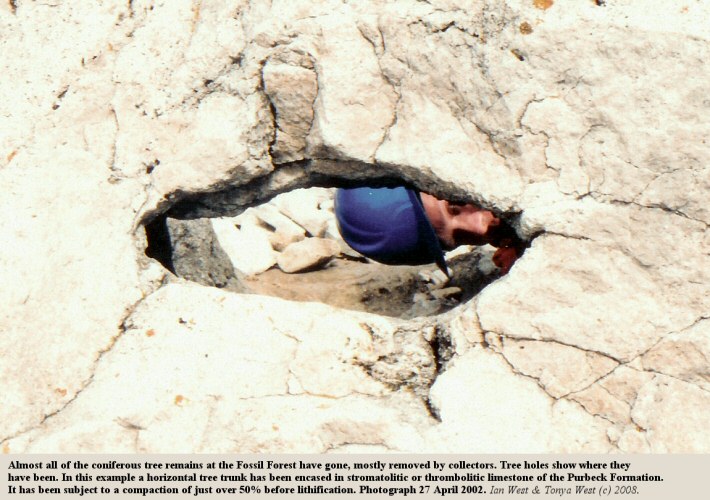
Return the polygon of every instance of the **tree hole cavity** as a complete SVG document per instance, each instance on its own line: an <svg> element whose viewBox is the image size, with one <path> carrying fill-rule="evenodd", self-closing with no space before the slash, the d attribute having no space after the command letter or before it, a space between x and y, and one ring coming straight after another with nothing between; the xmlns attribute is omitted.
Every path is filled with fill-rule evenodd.
<svg viewBox="0 0 710 500"><path fill-rule="evenodd" d="M489 245L460 247L446 254L450 279L434 264L415 266L396 266L380 264L357 253L343 241L337 229L333 207L334 188L306 188L281 194L263 204L248 208L237 217L182 219L170 217L170 212L157 217L144 226L148 242L146 255L158 261L175 276L202 284L236 292L277 296L288 300L320 302L339 307L394 317L409 318L439 314L467 301L500 276L500 271L491 260L496 248Z"/></svg>

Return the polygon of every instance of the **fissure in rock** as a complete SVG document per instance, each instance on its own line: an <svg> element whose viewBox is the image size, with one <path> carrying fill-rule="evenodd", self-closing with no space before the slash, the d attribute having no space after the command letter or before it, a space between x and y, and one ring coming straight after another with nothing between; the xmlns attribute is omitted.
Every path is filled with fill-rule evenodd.
<svg viewBox="0 0 710 500"><path fill-rule="evenodd" d="M145 225L148 244L146 255L157 260L174 275L202 284L241 293L252 293L275 296L295 301L317 301L340 307L395 317L409 318L439 314L469 300L502 274L491 259L496 249L490 246L464 246L446 254L449 278L434 264L416 266L384 265L371 260L349 247L339 234L333 210L334 188L312 187L283 193L259 205L249 207L235 217L224 217L187 219L179 218L187 212L184 206L161 214ZM524 242L517 241L521 249Z"/></svg>

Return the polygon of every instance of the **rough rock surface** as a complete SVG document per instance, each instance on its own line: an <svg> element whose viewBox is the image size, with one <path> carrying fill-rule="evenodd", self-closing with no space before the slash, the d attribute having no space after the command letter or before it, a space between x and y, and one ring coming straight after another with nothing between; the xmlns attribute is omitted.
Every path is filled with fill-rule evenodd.
<svg viewBox="0 0 710 500"><path fill-rule="evenodd" d="M4 452L94 451L323 452L361 444L360 450L503 452L710 452L710 377L708 370L710 323L710 158L707 83L710 79L709 6L702 2L555 2L543 11L531 0L353 2L127 1L38 3L19 0L0 4L2 68L0 114L0 230L2 234L0 310L0 440ZM397 178L444 198L479 203L509 217L532 245L507 276L491 284L464 305L438 317L408 321L237 293L180 281L166 284L167 270L147 256L144 226L164 212L175 218L232 217L291 188L389 182Z"/></svg>
<svg viewBox="0 0 710 500"><path fill-rule="evenodd" d="M292 273L317 268L323 266L329 262L340 253L340 247L336 242L329 239L314 237L295 242L286 247L282 253L278 256L277 261L280 269L288 273Z"/></svg>
<svg viewBox="0 0 710 500"><path fill-rule="evenodd" d="M166 218L166 223L170 240L170 261L172 265L172 269L177 275L189 280L208 286L213 286L239 292L248 291L242 284L243 277L234 267L229 257L224 251L208 219L197 219L193 221L188 221Z"/></svg>

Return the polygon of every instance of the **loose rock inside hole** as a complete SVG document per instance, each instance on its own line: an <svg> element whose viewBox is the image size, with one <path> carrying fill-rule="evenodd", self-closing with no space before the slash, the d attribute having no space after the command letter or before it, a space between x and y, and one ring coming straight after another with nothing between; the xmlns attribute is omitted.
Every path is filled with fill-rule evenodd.
<svg viewBox="0 0 710 500"><path fill-rule="evenodd" d="M266 203L246 210L236 217L184 220L174 219L163 215L145 226L148 243L146 254L155 259L177 276L202 284L237 292L270 295L297 301L316 301L340 307L396 317L408 318L438 314L469 300L502 274L491 258L496 250L493 246L463 246L446 253L449 278L434 264L414 266L385 265L366 258L348 246L340 236L334 216L333 199L335 188L311 188L295 190L278 196Z"/></svg>

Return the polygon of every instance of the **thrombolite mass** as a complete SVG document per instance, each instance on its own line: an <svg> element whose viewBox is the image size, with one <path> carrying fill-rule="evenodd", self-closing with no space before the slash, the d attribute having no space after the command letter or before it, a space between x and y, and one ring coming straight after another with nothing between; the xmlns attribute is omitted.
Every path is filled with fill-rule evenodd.
<svg viewBox="0 0 710 500"><path fill-rule="evenodd" d="M3 63L0 110L0 230L4 242L0 258L1 448L6 452L267 452L390 451L543 452L709 452L710 404L708 377L710 291L708 79L710 7L700 2L557 2L543 11L530 0L357 2L117 1L45 3L0 3ZM519 235L534 242L508 274L445 315L408 320L226 291L172 278L161 264L145 256L145 225L166 213L178 219L231 216L292 188L388 182L397 179L443 198L475 202L517 221Z"/></svg>

